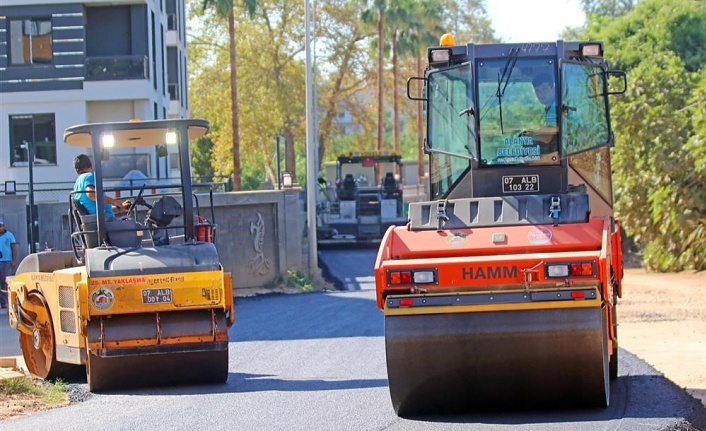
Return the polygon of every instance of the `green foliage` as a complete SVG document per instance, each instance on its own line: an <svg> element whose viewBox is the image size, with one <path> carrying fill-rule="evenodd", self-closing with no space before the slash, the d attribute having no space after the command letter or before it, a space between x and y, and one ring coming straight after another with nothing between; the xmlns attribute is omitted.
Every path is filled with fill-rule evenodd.
<svg viewBox="0 0 706 431"><path fill-rule="evenodd" d="M4 379L0 380L0 393L4 395L27 394L32 394L37 395L42 394L40 390L34 383L30 378L22 378Z"/></svg>
<svg viewBox="0 0 706 431"><path fill-rule="evenodd" d="M53 383L49 383L45 382L41 390L42 394L43 401L47 404L53 405L61 403L67 399L66 388L65 384L62 380L58 379Z"/></svg>
<svg viewBox="0 0 706 431"><path fill-rule="evenodd" d="M211 164L211 156L214 143L209 137L202 137L190 144L192 176L197 177L206 177L214 175L214 170Z"/></svg>
<svg viewBox="0 0 706 431"><path fill-rule="evenodd" d="M284 280L284 282L287 286L298 289L304 292L309 292L315 290L313 283L304 275L298 271L293 269L287 270L287 275Z"/></svg>
<svg viewBox="0 0 706 431"><path fill-rule="evenodd" d="M236 19L239 23L236 33L238 80L240 183L240 190L259 189L262 182L267 179L275 183L274 135L290 131L293 153L304 154L304 71L302 62L296 58L302 51L303 31L303 4L288 0L257 1L257 10L251 15L246 2L235 2ZM209 119L212 127L207 137L214 143L209 154L213 173L216 177L233 175L233 127L231 118L230 77L227 23L213 18L214 10L203 10L190 2L190 17L210 24L196 27L191 35L189 57L190 82L189 86L191 116ZM265 40L269 43L254 43Z"/></svg>
<svg viewBox="0 0 706 431"><path fill-rule="evenodd" d="M593 15L617 17L629 13L634 7L635 0L581 0L581 4L584 11L587 15Z"/></svg>
<svg viewBox="0 0 706 431"><path fill-rule="evenodd" d="M706 12L699 15L685 14L675 17L673 22L669 23L668 34L671 36L668 42L669 48L676 53L684 61L686 70L690 72L696 72L706 64Z"/></svg>
<svg viewBox="0 0 706 431"><path fill-rule="evenodd" d="M661 271L692 269L706 270L706 234L704 227L706 220L706 153L704 149L706 130L705 110L706 82L704 75L706 26L698 24L706 22L706 10L693 0L643 0L629 13L618 18L591 17L588 38L604 41L609 62L628 73L629 83L627 94L612 98L612 125L617 141L613 166L616 209L625 229L643 249L643 261L648 268Z"/></svg>
<svg viewBox="0 0 706 431"><path fill-rule="evenodd" d="M3 396L16 395L32 395L41 396L43 402L50 405L55 405L65 401L67 397L65 384L60 379L53 383L46 382L40 383L36 382L29 378L25 377L5 379L0 380L0 392Z"/></svg>

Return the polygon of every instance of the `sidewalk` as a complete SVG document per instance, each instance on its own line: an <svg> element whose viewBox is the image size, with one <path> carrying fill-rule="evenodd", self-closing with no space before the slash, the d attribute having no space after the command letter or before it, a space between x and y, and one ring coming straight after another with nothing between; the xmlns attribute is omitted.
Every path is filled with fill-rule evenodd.
<svg viewBox="0 0 706 431"><path fill-rule="evenodd" d="M0 332L0 380L11 378L17 378L29 375L24 362L16 335L16 330L10 328L7 322L8 316L8 309L0 309L0 324L3 328ZM9 357L6 353L10 353Z"/></svg>

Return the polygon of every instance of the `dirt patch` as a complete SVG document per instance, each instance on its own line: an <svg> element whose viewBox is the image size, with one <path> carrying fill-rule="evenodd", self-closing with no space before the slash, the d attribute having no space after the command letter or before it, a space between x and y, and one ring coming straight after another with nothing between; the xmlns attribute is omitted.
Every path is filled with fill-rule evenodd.
<svg viewBox="0 0 706 431"><path fill-rule="evenodd" d="M10 419L54 408L65 406L71 404L67 396L64 400L57 403L48 403L44 394L19 393L17 394L3 394L0 404L0 422ZM46 390L47 384L35 380L34 385L41 391Z"/></svg>
<svg viewBox="0 0 706 431"><path fill-rule="evenodd" d="M664 374L669 379L706 405L706 272L651 273L641 269L626 269L623 281L623 297L618 303L618 337L620 346L639 357Z"/></svg>

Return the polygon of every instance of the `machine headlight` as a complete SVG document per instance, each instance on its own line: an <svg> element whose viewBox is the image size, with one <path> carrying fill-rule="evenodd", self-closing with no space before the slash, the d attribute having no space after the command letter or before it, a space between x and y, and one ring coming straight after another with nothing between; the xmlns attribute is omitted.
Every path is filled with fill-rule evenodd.
<svg viewBox="0 0 706 431"><path fill-rule="evenodd" d="M434 272L432 271L417 271L413 273L414 284L415 283L432 283L435 281L434 278Z"/></svg>
<svg viewBox="0 0 706 431"><path fill-rule="evenodd" d="M567 264L562 264L558 265L547 265L547 273L548 277L566 277L569 273L569 269Z"/></svg>
<svg viewBox="0 0 706 431"><path fill-rule="evenodd" d="M438 62L447 62L450 60L451 56L451 51L448 49L437 49L431 51L431 61L435 63Z"/></svg>

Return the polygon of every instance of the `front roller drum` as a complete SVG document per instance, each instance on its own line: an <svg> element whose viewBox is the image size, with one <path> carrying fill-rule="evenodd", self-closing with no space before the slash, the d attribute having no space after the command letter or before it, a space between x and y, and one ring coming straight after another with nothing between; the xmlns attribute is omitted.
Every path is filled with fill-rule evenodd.
<svg viewBox="0 0 706 431"><path fill-rule="evenodd" d="M583 308L414 315L389 315L385 317L385 335L388 378L393 409L399 416L493 410L579 406L606 407L609 401L609 387L606 319L602 308Z"/></svg>
<svg viewBox="0 0 706 431"><path fill-rule="evenodd" d="M110 357L100 357L91 352L87 353L86 372L89 390L95 392L117 389L196 384L217 384L224 383L228 376L228 350L216 350L212 351L186 352Z"/></svg>
<svg viewBox="0 0 706 431"><path fill-rule="evenodd" d="M228 344L226 315L221 311L215 313L210 310L191 310L157 314L147 314L121 315L95 319L89 323L87 332L89 345L86 360L86 375L90 391L102 391L115 389L194 384L224 383L228 376ZM98 344L105 344L105 349L91 349ZM140 344L139 340L149 340L153 342ZM155 344L158 338L161 342Z"/></svg>

